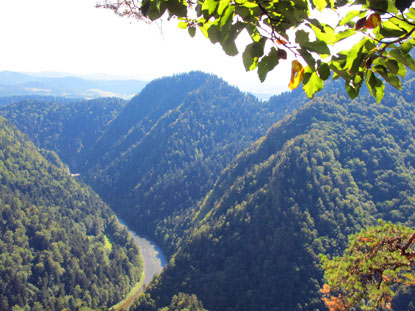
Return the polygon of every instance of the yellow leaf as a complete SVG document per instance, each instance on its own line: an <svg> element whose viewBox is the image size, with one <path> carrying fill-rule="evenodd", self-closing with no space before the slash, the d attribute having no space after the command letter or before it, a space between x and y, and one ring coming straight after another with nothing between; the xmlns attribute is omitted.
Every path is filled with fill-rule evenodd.
<svg viewBox="0 0 415 311"><path fill-rule="evenodd" d="M304 68L301 64L301 63L296 60L293 60L292 63L291 77L290 79L289 86L290 90L293 90L299 86L302 81L304 77Z"/></svg>

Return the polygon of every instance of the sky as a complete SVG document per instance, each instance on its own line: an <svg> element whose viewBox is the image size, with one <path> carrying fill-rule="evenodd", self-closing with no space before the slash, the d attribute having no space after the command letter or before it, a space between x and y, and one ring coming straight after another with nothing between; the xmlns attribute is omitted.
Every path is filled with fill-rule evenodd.
<svg viewBox="0 0 415 311"><path fill-rule="evenodd" d="M185 30L178 29L175 21L149 24L119 17L109 10L95 8L96 0L0 0L0 71L6 70L20 72L62 72L78 75L91 75L102 74L124 78L130 78L148 81L161 77L193 70L198 70L215 74L244 91L255 93L277 94L288 89L290 73L290 62L286 61L269 75L264 83L260 83L256 72L246 72L243 65L241 54L234 57L227 56L218 44L214 45L199 32L192 39Z"/></svg>

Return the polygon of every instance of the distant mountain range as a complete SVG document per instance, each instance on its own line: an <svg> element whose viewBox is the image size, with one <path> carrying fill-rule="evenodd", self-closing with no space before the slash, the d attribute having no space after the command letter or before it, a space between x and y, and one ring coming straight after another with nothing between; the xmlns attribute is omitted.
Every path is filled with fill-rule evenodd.
<svg viewBox="0 0 415 311"><path fill-rule="evenodd" d="M62 96L72 98L83 98L87 99L101 97L118 97L128 99L139 93L142 88L148 83L144 81L134 80L126 80L88 79L72 76L60 76L65 74L54 73L53 76L51 73L39 74L28 74L6 71L0 72L0 96L34 95L51 96Z"/></svg>

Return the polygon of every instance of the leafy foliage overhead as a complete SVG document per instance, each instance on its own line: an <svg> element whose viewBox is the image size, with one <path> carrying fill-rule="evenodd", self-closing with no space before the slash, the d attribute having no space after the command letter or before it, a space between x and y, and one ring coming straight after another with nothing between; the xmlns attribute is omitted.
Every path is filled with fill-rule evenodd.
<svg viewBox="0 0 415 311"><path fill-rule="evenodd" d="M219 43L227 55L233 56L239 53L236 43L238 36L244 31L248 33L251 41L244 48L242 55L244 65L247 71L256 69L260 80L264 81L269 71L277 67L280 62L292 57L296 59L292 63L293 73L289 85L292 89L302 84L306 93L310 97L323 88L324 81L333 73L333 78L344 78L346 91L351 98L356 98L364 81L378 102L383 98L385 82L399 89L407 68L415 70L415 62L410 53L415 41L414 37L415 25L415 9L411 7L412 0L314 0L310 1L304 0L201 0L197 1L187 0L102 0L97 6L111 9L119 15L154 21L166 15L177 18L179 28L187 29L192 37L198 28L212 43ZM346 39L353 39L348 44L350 48L344 51L338 51L339 43ZM337 21L334 25L325 19L324 14L336 12ZM318 10L321 14L317 18Z"/></svg>

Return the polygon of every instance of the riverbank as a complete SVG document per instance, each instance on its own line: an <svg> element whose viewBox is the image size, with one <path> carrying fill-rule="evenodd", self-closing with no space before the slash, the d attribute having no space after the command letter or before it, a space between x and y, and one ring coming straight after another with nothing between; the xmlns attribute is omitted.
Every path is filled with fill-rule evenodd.
<svg viewBox="0 0 415 311"><path fill-rule="evenodd" d="M167 260L161 248L154 241L140 236L135 232L131 230L121 218L118 218L119 223L124 226L125 226L129 233L140 250L140 255L142 259L144 264L144 268L140 280L133 288L124 300L113 306L111 309L117 311L128 310L134 301L142 292L146 285L150 283L153 278L155 274L160 274L167 262Z"/></svg>
<svg viewBox="0 0 415 311"><path fill-rule="evenodd" d="M115 305L111 307L111 310L119 311L124 310L129 310L129 309L136 298L143 292L144 286L145 275L145 271L144 268L140 277L140 282L136 283L136 284L130 291L130 292L125 299Z"/></svg>

